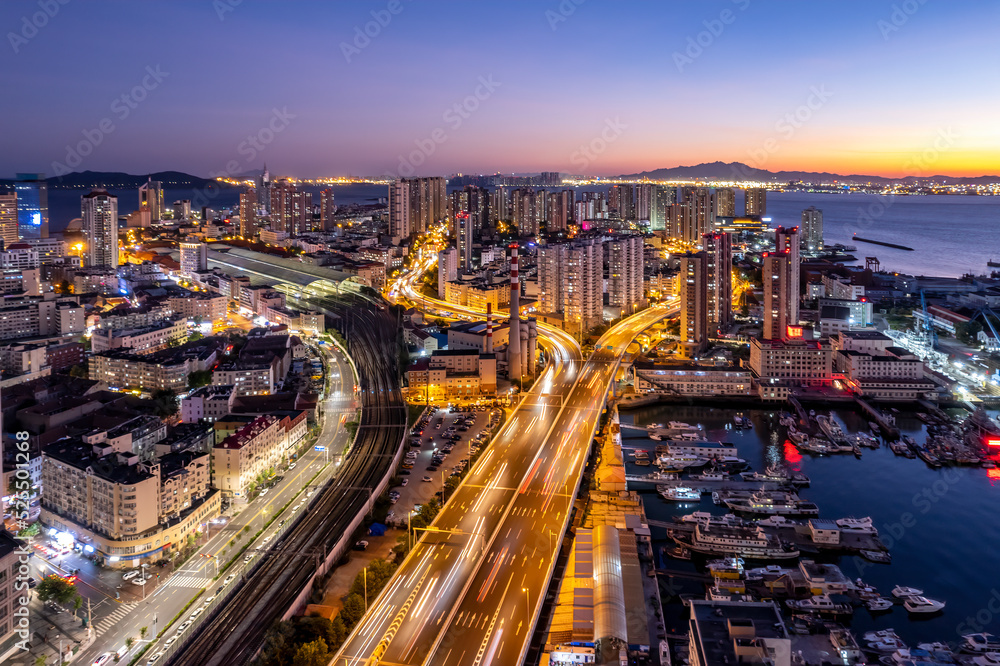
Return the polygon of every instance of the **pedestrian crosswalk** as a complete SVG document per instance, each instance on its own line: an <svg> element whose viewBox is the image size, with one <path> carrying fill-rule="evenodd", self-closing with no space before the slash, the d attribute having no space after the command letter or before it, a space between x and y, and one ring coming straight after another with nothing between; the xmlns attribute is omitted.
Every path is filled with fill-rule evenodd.
<svg viewBox="0 0 1000 666"><path fill-rule="evenodd" d="M175 574L169 579L168 584L183 587L202 588L209 582L210 578L202 575L189 575Z"/></svg>
<svg viewBox="0 0 1000 666"><path fill-rule="evenodd" d="M132 610L137 604L133 603L124 603L119 605L112 613L94 624L95 635L99 637L110 628L129 615Z"/></svg>

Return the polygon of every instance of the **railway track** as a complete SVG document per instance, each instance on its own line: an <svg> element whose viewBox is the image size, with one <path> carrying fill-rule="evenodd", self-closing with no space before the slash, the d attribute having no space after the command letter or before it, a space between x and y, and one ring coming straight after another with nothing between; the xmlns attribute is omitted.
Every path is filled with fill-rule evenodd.
<svg viewBox="0 0 1000 666"><path fill-rule="evenodd" d="M327 313L341 315L350 353L358 370L362 409L356 442L344 459L340 473L328 482L283 540L266 553L234 583L240 587L224 605L174 652L166 663L172 666L212 666L248 664L261 648L267 630L289 609L315 572L358 514L364 512L372 499L372 492L388 471L402 442L406 427L406 409L400 389L398 369L397 324L391 313L372 308L369 301L356 297L344 299L324 299L322 304Z"/></svg>

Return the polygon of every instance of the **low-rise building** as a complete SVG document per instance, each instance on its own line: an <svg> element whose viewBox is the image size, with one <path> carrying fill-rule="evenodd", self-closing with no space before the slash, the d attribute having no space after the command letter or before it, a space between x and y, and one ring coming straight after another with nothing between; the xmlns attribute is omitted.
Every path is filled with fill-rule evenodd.
<svg viewBox="0 0 1000 666"><path fill-rule="evenodd" d="M165 319L157 323L139 328L127 329L113 329L101 331L94 331L91 338L91 350L96 353L119 349L127 349L136 354L147 354L167 348L170 344L181 341L188 336L186 320L180 317Z"/></svg>
<svg viewBox="0 0 1000 666"><path fill-rule="evenodd" d="M457 322L449 326L447 333L447 347L452 350L459 349L473 349L482 352L489 352L488 345L488 327L487 322ZM492 343L494 349L507 346L509 338L509 326L505 323L501 325L494 322L492 333Z"/></svg>
<svg viewBox="0 0 1000 666"><path fill-rule="evenodd" d="M93 354L89 360L89 377L109 387L116 388L135 388L149 391L170 390L180 393L187 389L188 377L192 372L209 370L215 365L217 350L215 339L206 339L145 355L139 355L120 350Z"/></svg>
<svg viewBox="0 0 1000 666"><path fill-rule="evenodd" d="M231 412L236 393L234 385L212 385L198 388L191 392L180 400L182 423L196 423L201 420L213 422Z"/></svg>
<svg viewBox="0 0 1000 666"><path fill-rule="evenodd" d="M51 292L41 295L4 295L0 304L0 340L6 340L41 336L81 334L85 329L85 318L84 309L74 296L59 296Z"/></svg>
<svg viewBox="0 0 1000 666"><path fill-rule="evenodd" d="M811 386L829 384L832 378L832 350L828 340L763 340L753 339L750 346L750 369L757 380L781 379L802 386Z"/></svg>
<svg viewBox="0 0 1000 666"><path fill-rule="evenodd" d="M694 599L690 602L689 638L691 666L717 666L721 664L768 664L772 666L792 666L791 641L780 612L774 602L712 601Z"/></svg>
<svg viewBox="0 0 1000 666"><path fill-rule="evenodd" d="M431 400L436 399L458 397L475 397L483 395L496 395L496 354L483 353L473 349L460 349L456 350L438 350L432 353L430 357L420 359L407 370L408 387L416 394L427 395Z"/></svg>
<svg viewBox="0 0 1000 666"><path fill-rule="evenodd" d="M633 364L635 379L635 390L640 393L659 393L669 395L703 397L724 395L737 396L751 395L753 389L749 370L737 368L730 365L721 366L679 361L660 363L638 361Z"/></svg>
<svg viewBox="0 0 1000 666"><path fill-rule="evenodd" d="M96 556L107 566L136 566L140 563L163 558L167 554L183 547L188 537L201 530L207 522L218 515L221 504L219 494L210 489L206 454L169 458L165 464L160 461L143 462L122 443L88 435L82 439L66 439L44 448L41 522L48 527L64 532L94 547Z"/></svg>
<svg viewBox="0 0 1000 666"><path fill-rule="evenodd" d="M236 502L245 503L252 491L282 464L287 458L287 441L281 419L273 415L264 415L256 418L239 430L214 446L212 454L212 470L213 486Z"/></svg>

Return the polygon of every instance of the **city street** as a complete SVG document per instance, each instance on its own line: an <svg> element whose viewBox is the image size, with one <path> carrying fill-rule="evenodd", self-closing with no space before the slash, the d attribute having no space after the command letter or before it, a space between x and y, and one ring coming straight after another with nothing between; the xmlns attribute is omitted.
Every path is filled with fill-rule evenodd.
<svg viewBox="0 0 1000 666"><path fill-rule="evenodd" d="M142 586L125 583L122 588L136 588L116 601L110 581L120 581L121 573L107 570L99 572L100 585L95 587L86 582L89 575L82 572L81 594L91 599L97 640L76 660L87 665L104 652L113 652L123 646L129 636L137 640L130 653L134 653L156 636L200 590L206 589L203 599L212 596L222 584L222 580L212 582L217 570L244 547L249 536L254 534L292 499L304 492L303 499L315 488L322 486L336 472L348 434L341 424L341 416L351 419L355 412L353 392L354 374L349 362L331 345L320 345L326 355L329 393L321 406L323 413L323 428L315 446L327 448L323 452L311 448L266 495L251 502L217 532L173 574L161 577L154 590L155 577L146 590L146 600L141 600ZM297 503L288 507L247 552L255 552L257 548L274 546L276 533L284 529L283 521L291 517L296 506L302 507ZM238 576L247 566L241 556L227 571ZM140 628L149 627L145 641L139 641ZM158 648L149 650L144 657L154 655ZM162 637L166 639L174 634L172 629ZM231 539L237 540L234 547L227 546ZM193 613L201 602L189 609ZM242 531L249 524L249 532Z"/></svg>

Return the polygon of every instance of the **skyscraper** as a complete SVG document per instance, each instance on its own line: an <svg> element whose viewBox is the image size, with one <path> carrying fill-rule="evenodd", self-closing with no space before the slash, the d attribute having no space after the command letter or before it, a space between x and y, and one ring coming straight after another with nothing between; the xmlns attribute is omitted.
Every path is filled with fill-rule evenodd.
<svg viewBox="0 0 1000 666"><path fill-rule="evenodd" d="M688 252L680 259L680 303L681 311L680 334L685 356L691 359L706 348L709 336L708 321L708 280L707 271L708 259L705 252L692 253Z"/></svg>
<svg viewBox="0 0 1000 666"><path fill-rule="evenodd" d="M653 230L666 230L668 225L668 215L670 206L676 202L676 189L667 187L660 185L652 185L651 198L649 215L650 227Z"/></svg>
<svg viewBox="0 0 1000 666"><path fill-rule="evenodd" d="M620 308L623 315L632 314L640 308L644 300L643 239L640 235L614 237L604 245L609 267L608 278L608 287L609 305Z"/></svg>
<svg viewBox="0 0 1000 666"><path fill-rule="evenodd" d="M180 267L181 275L185 277L191 277L195 272L207 270L208 266L208 246L204 241L197 240L195 241L181 241L179 245L180 255Z"/></svg>
<svg viewBox="0 0 1000 666"><path fill-rule="evenodd" d="M802 211L802 222L801 249L808 252L817 252L823 249L823 211L812 206Z"/></svg>
<svg viewBox="0 0 1000 666"><path fill-rule="evenodd" d="M104 189L95 189L90 193L83 196L81 204L82 218L82 228L88 240L84 255L85 266L101 266L116 268L119 264L117 212L117 198L111 195Z"/></svg>
<svg viewBox="0 0 1000 666"><path fill-rule="evenodd" d="M3 241L5 248L17 242L19 238L17 195L16 192L5 194L0 194L0 237Z"/></svg>
<svg viewBox="0 0 1000 666"><path fill-rule="evenodd" d="M715 188L716 204L716 216L735 217L736 213L735 194L735 190L731 188ZM710 230L714 230L714 218L712 222L713 226Z"/></svg>
<svg viewBox="0 0 1000 666"><path fill-rule="evenodd" d="M788 306L789 255L786 251L764 254L762 271L764 300L763 307L763 321L762 338L766 340L779 340L785 338L788 322Z"/></svg>
<svg viewBox="0 0 1000 666"><path fill-rule="evenodd" d="M694 208L693 204L685 203L675 203L668 206L668 231L670 237L679 239L692 244L696 242L699 237L694 214Z"/></svg>
<svg viewBox="0 0 1000 666"><path fill-rule="evenodd" d="M331 231L335 229L336 225L334 217L337 209L335 202L335 196L332 188L324 188L320 193L320 205L321 227L323 231Z"/></svg>
<svg viewBox="0 0 1000 666"><path fill-rule="evenodd" d="M762 217L766 215L766 189L762 188L749 188L745 190L744 213L745 216L758 216Z"/></svg>
<svg viewBox="0 0 1000 666"><path fill-rule="evenodd" d="M257 178L256 185L257 199L258 205L265 215L270 213L271 198L270 193L272 184L270 175L265 163L263 166L262 174Z"/></svg>
<svg viewBox="0 0 1000 666"><path fill-rule="evenodd" d="M149 210L151 222L155 223L163 219L164 205L162 187L161 181L152 181L150 177L147 182L139 187L139 206L140 210Z"/></svg>
<svg viewBox="0 0 1000 666"><path fill-rule="evenodd" d="M799 321L800 279L800 253L799 228L795 227L788 229L779 226L776 230L776 251L788 253L788 278L786 284L786 317L788 325L797 325Z"/></svg>
<svg viewBox="0 0 1000 666"><path fill-rule="evenodd" d="M512 191L512 219L518 230L519 235L537 237L541 229L541 222L544 218L539 210L539 198L534 190L527 188L520 188Z"/></svg>
<svg viewBox="0 0 1000 666"><path fill-rule="evenodd" d="M538 248L539 308L542 312L562 314L564 329L574 334L585 331L603 322L603 244L593 239L544 244Z"/></svg>
<svg viewBox="0 0 1000 666"><path fill-rule="evenodd" d="M718 203L715 191L710 188L694 188L688 201L689 205L693 208L692 212L695 228L693 232L695 241L700 240L701 236L714 230L716 217L718 216Z"/></svg>
<svg viewBox="0 0 1000 666"><path fill-rule="evenodd" d="M15 192L17 196L18 216L18 234L21 239L49 238L49 218L47 185L44 174L40 173L16 173Z"/></svg>
<svg viewBox="0 0 1000 666"><path fill-rule="evenodd" d="M240 221L240 236L247 239L251 239L257 234L257 214L258 210L257 191L251 188L246 188L240 195L239 211Z"/></svg>
<svg viewBox="0 0 1000 666"><path fill-rule="evenodd" d="M636 219L641 220L651 221L654 195L656 186L650 183L643 183L636 185L635 192Z"/></svg>
<svg viewBox="0 0 1000 666"><path fill-rule="evenodd" d="M706 267L708 312L707 318L711 334L726 333L733 322L732 309L732 234L716 232L704 235L702 241L707 261Z"/></svg>
<svg viewBox="0 0 1000 666"><path fill-rule="evenodd" d="M548 195L549 200L547 209L546 228L549 233L552 233L566 230L569 222L573 218L575 199L575 191L571 189L564 189L558 192L553 192Z"/></svg>

